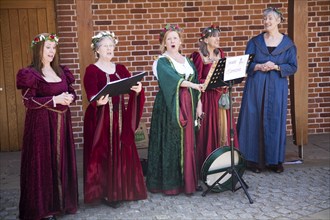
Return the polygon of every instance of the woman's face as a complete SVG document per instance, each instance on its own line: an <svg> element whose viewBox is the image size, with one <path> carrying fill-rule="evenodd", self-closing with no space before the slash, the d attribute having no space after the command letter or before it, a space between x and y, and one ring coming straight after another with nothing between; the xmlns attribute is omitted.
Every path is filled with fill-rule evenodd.
<svg viewBox="0 0 330 220"><path fill-rule="evenodd" d="M209 49L213 51L215 49L220 47L220 38L219 34L215 34L215 36L211 36L205 39L204 40L205 43L207 44L208 48Z"/></svg>
<svg viewBox="0 0 330 220"><path fill-rule="evenodd" d="M110 61L114 56L115 42L114 44L113 40L108 37L106 37L100 41L100 45L98 49L96 50L99 55L99 59L106 59Z"/></svg>
<svg viewBox="0 0 330 220"><path fill-rule="evenodd" d="M55 56L56 52L56 42L47 40L44 44L43 51L42 61L44 64L48 64L52 62Z"/></svg>
<svg viewBox="0 0 330 220"><path fill-rule="evenodd" d="M180 47L181 41L179 34L175 31L171 31L171 33L170 31L166 37L165 41L166 49L167 51L171 51L175 52L179 51Z"/></svg>
<svg viewBox="0 0 330 220"><path fill-rule="evenodd" d="M269 13L265 15L263 21L264 19L264 27L267 32L278 29L278 25L280 22L280 17L275 14L275 12L269 12Z"/></svg>

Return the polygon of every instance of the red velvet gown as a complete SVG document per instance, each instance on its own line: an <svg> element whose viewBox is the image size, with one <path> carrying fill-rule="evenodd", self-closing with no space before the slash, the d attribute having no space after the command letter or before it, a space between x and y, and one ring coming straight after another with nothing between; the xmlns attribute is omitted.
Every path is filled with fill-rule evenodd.
<svg viewBox="0 0 330 220"><path fill-rule="evenodd" d="M57 104L55 108L51 97L66 92L76 95L71 85L74 81L74 77L68 69L64 67L64 74L61 76L62 82L46 82L40 74L34 68L23 68L17 74L17 88L22 90L22 96L24 104L27 109L26 114L21 159L21 176L20 183L21 191L19 207L19 219L39 219L46 216L62 213L76 213L78 205L78 188L76 164L75 148L71 123L70 107Z"/></svg>
<svg viewBox="0 0 330 220"><path fill-rule="evenodd" d="M220 119L221 110L218 106L218 102L223 92L227 91L221 87L216 89L207 90L201 94L202 109L205 114L204 118L201 122L201 127L197 133L196 156L197 170L200 171L205 160L213 151L219 147L226 146L230 146L230 114L229 110L227 110L224 117ZM192 59L198 72L198 79L200 83L204 83L208 73L213 63L204 63L200 53L195 51L191 56ZM238 140L236 130L236 126L233 122L234 128L234 146L238 148ZM224 136L220 130L224 126L227 134ZM221 59L224 58L224 54L222 50L220 50Z"/></svg>
<svg viewBox="0 0 330 220"><path fill-rule="evenodd" d="M135 142L135 131L138 127L139 122L142 115L145 98L143 89L137 97L134 91L128 94L117 96L110 98L109 104L101 106L96 106L96 101L90 103L85 113L84 126L84 199L85 203L96 202L106 198L111 202L129 200L139 200L147 198L147 194L143 176L142 169ZM131 75L124 65L116 64L116 72L113 74L107 74L91 63L86 69L84 80L84 84L88 100L89 100L106 85L107 81L115 81L120 79L129 77Z"/></svg>

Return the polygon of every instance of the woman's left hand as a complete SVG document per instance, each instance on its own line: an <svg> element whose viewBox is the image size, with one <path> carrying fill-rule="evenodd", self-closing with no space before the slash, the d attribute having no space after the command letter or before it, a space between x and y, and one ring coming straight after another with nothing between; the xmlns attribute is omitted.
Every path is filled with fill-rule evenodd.
<svg viewBox="0 0 330 220"><path fill-rule="evenodd" d="M141 92L142 88L142 83L141 82L137 82L137 85L131 87L131 90L135 91L137 95Z"/></svg>
<svg viewBox="0 0 330 220"><path fill-rule="evenodd" d="M201 118L203 118L205 114L202 110L202 104L200 100L199 100L197 105L196 114L197 118L203 119Z"/></svg>

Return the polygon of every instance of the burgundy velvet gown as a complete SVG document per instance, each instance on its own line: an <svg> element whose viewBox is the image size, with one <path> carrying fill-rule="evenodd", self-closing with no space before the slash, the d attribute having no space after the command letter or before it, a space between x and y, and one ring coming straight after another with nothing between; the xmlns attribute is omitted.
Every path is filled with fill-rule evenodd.
<svg viewBox="0 0 330 220"><path fill-rule="evenodd" d="M222 121L219 115L221 113L218 106L218 102L221 96L227 90L222 88L215 89L207 90L201 94L202 109L205 114L204 118L201 122L201 127L197 133L196 150L196 155L197 170L201 171L203 163L206 159L213 151L219 147L226 146L230 146L230 114L229 110L226 111L224 119L227 121ZM204 63L203 59L199 52L194 52L191 56L192 59L198 72L198 79L200 83L204 83L210 69L213 63ZM238 141L235 122L233 123L234 129L234 146L238 149ZM226 131L226 135L221 134L220 127L224 126ZM222 50L220 50L220 54L221 58L224 58L224 54Z"/></svg>
<svg viewBox="0 0 330 220"><path fill-rule="evenodd" d="M138 127L139 122L142 115L145 98L143 89L137 97L134 91L128 94L117 96L110 98L109 104L101 106L97 106L95 101L90 103L85 113L84 128L84 199L85 203L96 202L106 198L111 202L129 200L139 200L148 198L141 166L135 142L135 131ZM89 100L101 90L106 85L107 81L115 81L120 79L129 77L131 75L124 65L116 64L116 70L114 74L107 74L91 63L86 69L84 80L84 84L87 96Z"/></svg>
<svg viewBox="0 0 330 220"><path fill-rule="evenodd" d="M20 183L21 191L19 207L19 219L39 219L46 216L62 213L76 213L78 205L78 188L76 164L75 148L71 123L70 107L57 104L55 108L51 97L66 92L76 95L71 85L74 81L74 77L68 69L64 68L64 74L61 75L62 82L46 82L40 74L34 68L23 68L17 74L17 88L22 90L22 96L24 104L27 109L26 114L21 159L21 176Z"/></svg>

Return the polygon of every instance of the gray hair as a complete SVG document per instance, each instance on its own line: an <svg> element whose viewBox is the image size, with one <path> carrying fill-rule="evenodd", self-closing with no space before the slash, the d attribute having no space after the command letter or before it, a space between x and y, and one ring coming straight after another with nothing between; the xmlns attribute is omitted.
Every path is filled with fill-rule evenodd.
<svg viewBox="0 0 330 220"><path fill-rule="evenodd" d="M210 55L207 49L207 44L203 40L209 37L215 37L220 35L220 29L219 27L215 27L211 26L212 27L205 28L202 32L201 36L202 36L199 41L199 49L200 51L205 57L210 56ZM214 52L217 56L220 52L219 48L215 48L213 52Z"/></svg>
<svg viewBox="0 0 330 220"><path fill-rule="evenodd" d="M284 20L283 14L282 13L279 9L271 7L268 8L263 11L263 15L264 17L271 13L273 13L274 14L276 18L280 18L280 21L283 22Z"/></svg>

